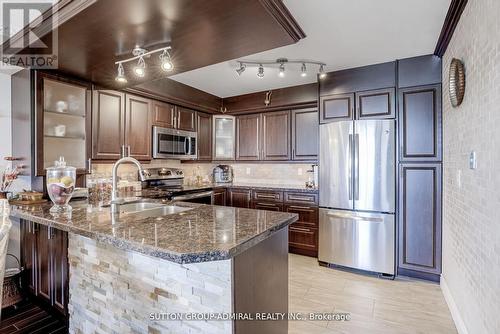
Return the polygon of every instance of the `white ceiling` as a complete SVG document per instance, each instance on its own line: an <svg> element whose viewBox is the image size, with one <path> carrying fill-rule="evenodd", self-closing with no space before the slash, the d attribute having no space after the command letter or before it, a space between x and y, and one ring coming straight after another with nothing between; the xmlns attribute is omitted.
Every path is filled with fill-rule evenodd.
<svg viewBox="0 0 500 334"><path fill-rule="evenodd" d="M295 44L270 50L242 58L248 60L274 60L281 57L292 59L310 59L327 63L326 72L342 69L378 63L415 56L433 53L451 0L294 0L284 0L285 4L304 31L307 37ZM317 68L308 67L308 76L300 77L300 65L290 66L284 78L277 77L277 69L266 69L264 79L256 77L257 68L249 68L239 77L235 71L238 66L237 61L233 60L178 74L169 78L215 95L225 97L315 82Z"/></svg>

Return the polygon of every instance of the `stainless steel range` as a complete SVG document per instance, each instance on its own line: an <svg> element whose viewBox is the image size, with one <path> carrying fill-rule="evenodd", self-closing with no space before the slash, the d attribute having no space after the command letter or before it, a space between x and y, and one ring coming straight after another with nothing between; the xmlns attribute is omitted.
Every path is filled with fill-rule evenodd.
<svg viewBox="0 0 500 334"><path fill-rule="evenodd" d="M142 197L148 198L163 199L175 201L179 201L192 202L206 204L213 204L213 192L210 186L203 187L193 186L184 186L184 174L181 169L173 168L150 168L142 170L140 176L142 187Z"/></svg>

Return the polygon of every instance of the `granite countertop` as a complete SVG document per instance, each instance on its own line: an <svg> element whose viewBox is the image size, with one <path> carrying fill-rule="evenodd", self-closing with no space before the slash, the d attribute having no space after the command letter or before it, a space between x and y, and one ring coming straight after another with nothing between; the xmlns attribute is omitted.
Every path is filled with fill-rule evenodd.
<svg viewBox="0 0 500 334"><path fill-rule="evenodd" d="M176 206L190 207L190 210L178 213L156 217L142 217L129 214L113 219L108 208L100 208L81 201L70 203L73 209L70 215L55 216L49 212L52 203L33 206L11 206L11 215L18 218L31 221L71 233L82 235L104 243L111 244L121 249L135 251L151 256L179 263L192 263L230 259L265 239L298 219L297 214L228 207L176 202ZM154 199L147 202L160 202Z"/></svg>

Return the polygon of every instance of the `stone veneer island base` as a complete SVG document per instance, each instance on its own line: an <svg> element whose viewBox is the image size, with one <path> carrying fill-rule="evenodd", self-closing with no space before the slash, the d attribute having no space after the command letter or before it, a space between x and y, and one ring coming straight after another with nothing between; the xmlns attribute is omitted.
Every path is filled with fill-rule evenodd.
<svg viewBox="0 0 500 334"><path fill-rule="evenodd" d="M288 333L287 321L239 321L167 320L166 314L175 316L196 313L204 314L233 313L288 312L288 236L286 228L231 259L197 263L181 264L121 249L78 235L69 235L69 258L70 272L69 297L70 333L218 333L222 334L238 333Z"/></svg>
<svg viewBox="0 0 500 334"><path fill-rule="evenodd" d="M187 333L286 334L288 330L287 319L269 321L188 319L187 316L246 314L254 318L256 313L288 313L288 225L297 220L297 214L192 204L175 204L188 206L189 210L176 214L153 216L144 211L139 215L110 216L109 211L83 204L73 204L72 215L55 217L50 214L50 204L42 205L36 209L13 206L13 216L21 218L21 223L45 225L50 237L54 228L67 235L69 274L67 285L69 325L69 333Z"/></svg>

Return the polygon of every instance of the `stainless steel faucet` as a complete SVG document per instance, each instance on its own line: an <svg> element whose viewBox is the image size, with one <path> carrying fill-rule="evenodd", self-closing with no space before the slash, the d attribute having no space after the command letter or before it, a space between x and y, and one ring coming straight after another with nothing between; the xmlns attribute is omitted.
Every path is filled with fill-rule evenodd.
<svg viewBox="0 0 500 334"><path fill-rule="evenodd" d="M123 200L118 199L117 181L118 177L117 176L117 171L119 166L123 163L127 163L127 162L135 164L138 168L139 172L141 172L143 168L139 161L134 158L130 157L124 157L115 162L112 169L112 192L111 197L110 208L112 213L118 213L119 211L120 204L123 204Z"/></svg>

